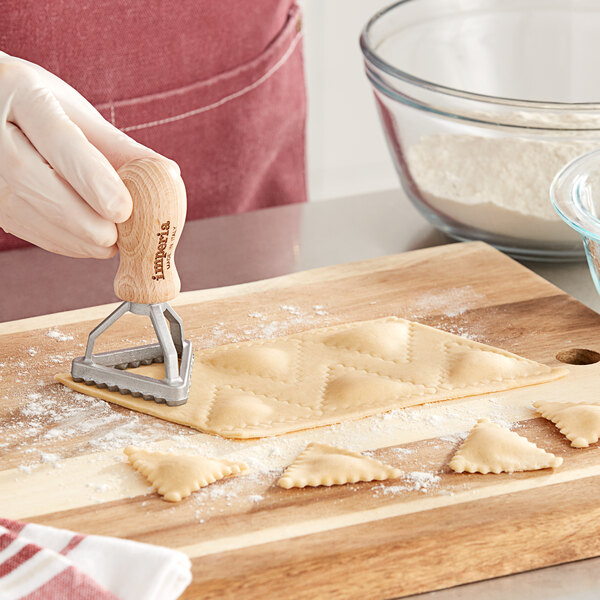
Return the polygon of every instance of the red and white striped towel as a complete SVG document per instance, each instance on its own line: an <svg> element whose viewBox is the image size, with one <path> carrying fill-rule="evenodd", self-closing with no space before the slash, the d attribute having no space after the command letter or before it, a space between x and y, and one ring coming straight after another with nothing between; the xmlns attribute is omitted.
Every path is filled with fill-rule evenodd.
<svg viewBox="0 0 600 600"><path fill-rule="evenodd" d="M178 598L191 581L191 566L188 557L177 551L162 547L115 538L90 535L85 536L68 531L39 525L0 519L0 600L169 600Z"/></svg>

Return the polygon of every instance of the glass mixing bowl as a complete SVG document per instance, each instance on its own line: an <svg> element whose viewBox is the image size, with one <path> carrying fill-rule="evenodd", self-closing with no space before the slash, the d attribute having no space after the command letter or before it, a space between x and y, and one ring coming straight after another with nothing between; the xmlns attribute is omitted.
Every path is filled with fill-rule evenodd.
<svg viewBox="0 0 600 600"><path fill-rule="evenodd" d="M591 274L600 295L600 150L596 150L578 158L569 163L558 173L551 186L551 198L555 209L559 216L582 238Z"/></svg>
<svg viewBox="0 0 600 600"><path fill-rule="evenodd" d="M360 42L386 139L404 190L415 205L437 227L458 240L484 240L520 259L575 260L584 257L580 236L560 220L549 201L549 190L553 177L563 165L578 156L600 146L600 6L599 0L403 0L377 13L365 26Z"/></svg>

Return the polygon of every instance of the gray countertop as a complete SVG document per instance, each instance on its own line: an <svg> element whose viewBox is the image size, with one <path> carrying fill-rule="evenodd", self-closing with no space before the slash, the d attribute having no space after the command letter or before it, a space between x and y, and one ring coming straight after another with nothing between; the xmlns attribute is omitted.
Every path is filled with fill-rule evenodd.
<svg viewBox="0 0 600 600"><path fill-rule="evenodd" d="M294 205L187 223L176 256L184 290L215 287L257 280L302 270L376 257L451 242L448 238L437 232L412 208L399 190L302 205ZM51 255L35 247L0 253L0 269L3 281L0 296L0 322L116 301L111 287L117 263L115 259L108 261L72 259ZM412 598L439 600L505 600L591 600L600 597L600 558L578 562L420 595ZM559 264L528 262L527 266L584 303L600 312L600 298L595 290L585 263Z"/></svg>
<svg viewBox="0 0 600 600"><path fill-rule="evenodd" d="M408 202L398 189L374 194L313 203L286 206L237 215L189 222L183 232L177 253L177 262L184 290L211 288L263 279L302 270L372 258L452 242L449 238L434 230ZM117 266L117 258L108 261L72 259L51 254L34 247L0 253L0 271L2 275L2 290L0 294L0 322L117 301L111 286ZM586 304L600 311L600 300L594 288L585 263L554 264L528 262L527 266Z"/></svg>

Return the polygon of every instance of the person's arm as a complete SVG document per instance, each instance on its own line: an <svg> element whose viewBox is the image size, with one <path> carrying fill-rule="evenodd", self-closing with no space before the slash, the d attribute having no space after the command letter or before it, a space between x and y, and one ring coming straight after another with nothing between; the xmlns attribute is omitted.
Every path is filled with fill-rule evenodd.
<svg viewBox="0 0 600 600"><path fill-rule="evenodd" d="M115 224L127 220L132 208L129 193L115 171L130 159L160 155L135 141L109 123L77 92L62 80L37 65L0 52L0 227L6 231L52 252L75 257L109 258L116 253L117 230Z"/></svg>

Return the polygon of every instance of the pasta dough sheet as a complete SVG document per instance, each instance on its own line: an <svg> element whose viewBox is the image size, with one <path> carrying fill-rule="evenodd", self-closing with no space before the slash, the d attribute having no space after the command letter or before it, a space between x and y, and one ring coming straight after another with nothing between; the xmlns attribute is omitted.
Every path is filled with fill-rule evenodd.
<svg viewBox="0 0 600 600"><path fill-rule="evenodd" d="M569 372L565 369L556 369L480 343L465 339L443 331L396 317L378 319L312 330L279 338L236 343L208 349L196 350L189 399L185 405L172 407L74 382L69 374L56 375L56 379L76 391L163 419L229 438L256 438L275 435L383 413L395 409L543 383L563 376ZM164 365L154 364L135 368L130 371L158 378L164 377Z"/></svg>

